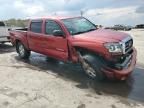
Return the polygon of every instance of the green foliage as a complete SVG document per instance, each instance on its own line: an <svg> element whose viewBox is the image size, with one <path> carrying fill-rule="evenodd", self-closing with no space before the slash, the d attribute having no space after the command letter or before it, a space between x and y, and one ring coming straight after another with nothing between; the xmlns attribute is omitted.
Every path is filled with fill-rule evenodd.
<svg viewBox="0 0 144 108"><path fill-rule="evenodd" d="M5 21L3 22L5 22L7 26L20 27L27 27L28 23L29 20L25 19L26 20L18 19L10 19Z"/></svg>

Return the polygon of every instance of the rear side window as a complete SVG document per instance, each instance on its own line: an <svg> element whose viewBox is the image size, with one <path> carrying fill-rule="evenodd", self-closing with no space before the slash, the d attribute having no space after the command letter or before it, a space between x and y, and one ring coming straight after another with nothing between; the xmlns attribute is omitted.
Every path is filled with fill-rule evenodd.
<svg viewBox="0 0 144 108"><path fill-rule="evenodd" d="M36 22L31 22L31 31L37 33L41 33L42 31L42 21L34 21Z"/></svg>
<svg viewBox="0 0 144 108"><path fill-rule="evenodd" d="M62 30L59 24L52 20L48 20L47 22L46 20L46 34L51 35L53 35L53 31L56 30L61 30L62 32Z"/></svg>

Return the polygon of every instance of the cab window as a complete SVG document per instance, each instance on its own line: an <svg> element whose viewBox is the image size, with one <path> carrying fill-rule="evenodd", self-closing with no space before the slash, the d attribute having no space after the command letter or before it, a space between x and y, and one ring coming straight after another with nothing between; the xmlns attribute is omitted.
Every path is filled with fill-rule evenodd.
<svg viewBox="0 0 144 108"><path fill-rule="evenodd" d="M31 31L37 33L42 33L42 21L32 21L31 24Z"/></svg>
<svg viewBox="0 0 144 108"><path fill-rule="evenodd" d="M55 30L59 30L62 31L62 30L59 24L52 20L47 20L46 22L45 33L49 35L53 35L53 31Z"/></svg>

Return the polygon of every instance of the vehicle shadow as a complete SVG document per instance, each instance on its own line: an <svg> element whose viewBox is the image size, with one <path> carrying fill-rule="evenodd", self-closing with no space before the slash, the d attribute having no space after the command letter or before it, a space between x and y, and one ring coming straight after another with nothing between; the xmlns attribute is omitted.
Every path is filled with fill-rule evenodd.
<svg viewBox="0 0 144 108"><path fill-rule="evenodd" d="M15 48L10 44L0 44L0 54L11 52L15 51Z"/></svg>
<svg viewBox="0 0 144 108"><path fill-rule="evenodd" d="M142 102L144 102L144 95L142 94L144 90L144 85L143 87L144 79L144 69L138 68L135 69L134 72L127 81L114 81L108 80L101 82L94 80L91 79L86 76L81 68L81 67L79 64L65 63L51 59L46 60L46 57L42 55L33 53L29 60L22 60L17 56L15 56L16 60L23 62L26 64L26 67L35 70L42 70L40 71L45 72L49 71L54 73L58 75L56 76L59 77L65 80L68 80L73 81L79 83L75 86L81 89L86 89L90 88L94 90L96 94L101 95L105 94L110 95L114 95L123 97L134 100Z"/></svg>

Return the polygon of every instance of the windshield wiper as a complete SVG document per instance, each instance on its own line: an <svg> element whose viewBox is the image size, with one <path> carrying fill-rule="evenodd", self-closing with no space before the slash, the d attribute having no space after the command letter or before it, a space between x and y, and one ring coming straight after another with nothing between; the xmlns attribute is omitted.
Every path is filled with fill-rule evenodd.
<svg viewBox="0 0 144 108"><path fill-rule="evenodd" d="M73 33L73 35L82 34L80 33L85 33L85 31L81 31L83 32L79 32Z"/></svg>

